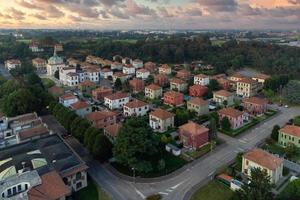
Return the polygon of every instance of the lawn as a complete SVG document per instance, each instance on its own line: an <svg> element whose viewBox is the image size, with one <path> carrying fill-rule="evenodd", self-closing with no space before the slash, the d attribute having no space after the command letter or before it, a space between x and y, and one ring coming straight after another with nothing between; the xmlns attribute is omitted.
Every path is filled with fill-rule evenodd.
<svg viewBox="0 0 300 200"><path fill-rule="evenodd" d="M99 187L92 181L89 180L88 182L88 186L85 188L74 194L75 199L78 200L111 200L111 199L105 191Z"/></svg>
<svg viewBox="0 0 300 200"><path fill-rule="evenodd" d="M45 88L49 88L55 85L55 82L52 80L48 78L42 78L42 82Z"/></svg>
<svg viewBox="0 0 300 200"><path fill-rule="evenodd" d="M134 44L138 41L134 39L124 39L122 40L113 40L116 42L120 42L126 44L126 43L129 44Z"/></svg>
<svg viewBox="0 0 300 200"><path fill-rule="evenodd" d="M191 200L229 200L234 196L234 192L229 189L231 188L228 187L216 180L213 180L206 185L195 192L192 197Z"/></svg>
<svg viewBox="0 0 300 200"><path fill-rule="evenodd" d="M165 160L165 169L163 170L159 170L156 168L154 168L154 170L148 173L142 173L136 172L136 176L138 177L147 178L151 178L163 176L168 174L182 167L186 164L187 164L187 161L180 157L175 156L165 151L164 151L161 156L161 158L157 158L158 157L153 158L153 162L154 162L153 166L157 166L154 164L157 163L158 160L162 158L163 159ZM133 174L132 170L127 167L126 167L114 162L114 163L111 164L114 168L120 172L129 176L133 176Z"/></svg>
<svg viewBox="0 0 300 200"><path fill-rule="evenodd" d="M202 156L211 151L211 145L210 143L206 145L205 145L199 149L195 150L196 151L187 152L187 156L188 155L193 158L196 159Z"/></svg>

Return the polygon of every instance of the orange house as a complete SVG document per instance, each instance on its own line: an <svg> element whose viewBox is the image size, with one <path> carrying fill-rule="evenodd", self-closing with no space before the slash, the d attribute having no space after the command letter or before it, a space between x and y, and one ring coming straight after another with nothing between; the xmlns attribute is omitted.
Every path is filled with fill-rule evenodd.
<svg viewBox="0 0 300 200"><path fill-rule="evenodd" d="M184 97L182 93L173 91L169 91L164 94L164 104L169 105L176 106L180 106L184 104Z"/></svg>

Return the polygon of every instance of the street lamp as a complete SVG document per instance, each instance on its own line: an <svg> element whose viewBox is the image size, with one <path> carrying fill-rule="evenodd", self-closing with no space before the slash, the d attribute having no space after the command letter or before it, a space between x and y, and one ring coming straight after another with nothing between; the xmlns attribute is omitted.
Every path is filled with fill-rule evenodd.
<svg viewBox="0 0 300 200"><path fill-rule="evenodd" d="M135 179L135 169L136 168L132 167L133 173L134 184L136 182Z"/></svg>

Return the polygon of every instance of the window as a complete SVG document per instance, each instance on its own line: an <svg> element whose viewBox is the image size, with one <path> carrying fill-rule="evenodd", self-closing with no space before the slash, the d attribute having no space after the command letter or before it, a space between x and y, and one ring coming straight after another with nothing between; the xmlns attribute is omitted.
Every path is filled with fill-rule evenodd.
<svg viewBox="0 0 300 200"><path fill-rule="evenodd" d="M82 183L80 182L79 181L76 185L76 188L77 190L81 188L82 187Z"/></svg>

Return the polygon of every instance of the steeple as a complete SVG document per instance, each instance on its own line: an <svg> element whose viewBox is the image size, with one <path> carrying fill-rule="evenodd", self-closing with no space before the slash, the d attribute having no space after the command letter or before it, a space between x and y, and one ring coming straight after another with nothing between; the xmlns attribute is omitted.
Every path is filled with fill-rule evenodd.
<svg viewBox="0 0 300 200"><path fill-rule="evenodd" d="M57 56L56 48L54 46L54 56Z"/></svg>

